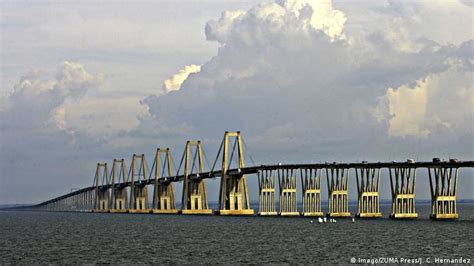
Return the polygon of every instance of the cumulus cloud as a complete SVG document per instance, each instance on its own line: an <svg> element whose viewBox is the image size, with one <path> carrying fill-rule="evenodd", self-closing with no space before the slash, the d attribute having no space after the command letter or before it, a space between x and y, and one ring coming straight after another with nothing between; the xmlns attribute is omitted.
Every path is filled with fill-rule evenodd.
<svg viewBox="0 0 474 266"><path fill-rule="evenodd" d="M128 149L137 145L137 141L129 136L129 132L139 125L145 106L141 105L139 96L105 94L102 90L104 79L103 75L90 72L80 63L66 61L58 66L55 74L40 70L33 70L21 77L10 95L2 98L2 107L0 111L0 171L13 174L3 176L0 180L0 192L3 201L36 201L40 198L45 199L64 192L65 187L90 185L88 169L98 161L103 161L115 155L128 158ZM19 195L31 190L31 184L35 185L35 193L20 199Z"/></svg>
<svg viewBox="0 0 474 266"><path fill-rule="evenodd" d="M472 76L472 67L464 65L461 61L449 61L450 66L446 71L435 74L431 74L421 79L417 80L413 86L406 84L396 88L388 88L386 95L381 98L376 110L386 112L385 117L381 116L377 113L377 118L382 122L388 119L390 136L399 137L411 136L424 138L441 136L454 138L472 131L472 121L474 113L472 108L474 105L474 92Z"/></svg>
<svg viewBox="0 0 474 266"><path fill-rule="evenodd" d="M266 41L264 34L291 34L294 29L303 32L320 31L325 33L332 41L338 39L344 39L344 25L346 21L345 15L337 9L333 8L331 0L313 0L309 1L297 0L287 0L260 4L248 11L239 10L223 12L221 17L218 21L212 20L207 23L205 28L207 40L217 40L220 44L235 42L240 42L250 46L259 44L262 41Z"/></svg>
<svg viewBox="0 0 474 266"><path fill-rule="evenodd" d="M188 77L191 73L197 73L200 71L200 67L201 66L192 64L192 65L185 66L183 69L179 70L179 72L175 74L170 78L164 81L163 88L163 90L167 93L171 91L176 91L180 89L182 84Z"/></svg>
<svg viewBox="0 0 474 266"><path fill-rule="evenodd" d="M94 75L87 71L81 64L67 61L58 66L55 75L39 70L33 70L22 77L14 87L12 93L3 98L4 105L0 112L0 170L4 173L10 173L2 177L0 189L3 199L7 201L11 198L17 201L22 200L17 194L26 195L33 183L35 187L35 195L48 195L52 192L59 193L58 181L68 177L72 172L79 173L77 169L83 166L83 162L90 160L85 156L79 156L81 148L93 147L98 144L94 141L89 139L85 142L81 140L82 136L70 129L67 119L68 112L64 104L69 101L73 102L80 101L88 93L97 90L102 83L103 78L100 74ZM37 197L25 196L27 201Z"/></svg>
<svg viewBox="0 0 474 266"><path fill-rule="evenodd" d="M430 148L438 141L443 126L457 132L456 137L442 139L447 143L456 143L470 132L468 127L459 127L454 125L469 124L470 111L458 108L456 122L436 110L435 95L447 92L445 79L455 81L452 61L469 61L472 57L471 42L455 45L446 45L415 35L413 26L397 27L362 24L364 30L353 25L350 17L327 1L296 1L286 0L259 4L247 10L225 11L218 20L211 20L206 25L205 32L208 40L216 41L221 45L217 55L201 66L201 71L189 77L177 93L149 97L143 100L149 111L149 119L153 121L156 129L166 129L166 137L174 126L184 129L187 135L213 139L218 132L235 129L245 132L251 142L258 143L260 155L270 153L275 143L279 143L279 148L287 151L284 155L298 161L299 157L308 158L300 150L306 150L312 158L354 159L358 155L366 158L383 154L384 147L392 150L391 154L416 153L421 147L399 145L395 151L392 146L401 136L424 139L416 145L423 145L425 156L432 156ZM416 9L393 14L384 7L370 10L388 20L402 20L409 15L428 16L425 12L417 13ZM453 95L472 89L467 78L473 68L466 68L459 78L464 81ZM459 148L461 155L470 155L465 149ZM264 159L271 160L271 156L264 155Z"/></svg>
<svg viewBox="0 0 474 266"><path fill-rule="evenodd" d="M57 122L54 126L61 129L65 127L65 122L61 119L64 115L64 110L61 110L61 105L67 100L78 100L84 96L87 91L100 85L102 81L102 76L88 73L83 66L77 63L66 61L59 66L55 77L51 77L46 73L36 70L34 70L23 76L15 86L12 93L4 99L4 107L1 112L2 120L2 130L16 130L20 131L25 130L51 130L51 121Z"/></svg>
<svg viewBox="0 0 474 266"><path fill-rule="evenodd" d="M140 104L140 97L134 96L129 96L121 97L106 95L87 95L79 101L66 101L57 114L57 117L60 117L68 130L85 135L92 139L99 139L107 142L113 145L117 145L116 138L133 130L139 125L141 116L146 112L146 107Z"/></svg>

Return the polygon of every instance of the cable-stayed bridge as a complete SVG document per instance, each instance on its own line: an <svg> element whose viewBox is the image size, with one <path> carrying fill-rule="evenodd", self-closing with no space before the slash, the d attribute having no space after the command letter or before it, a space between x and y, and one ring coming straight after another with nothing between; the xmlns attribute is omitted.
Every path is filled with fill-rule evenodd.
<svg viewBox="0 0 474 266"><path fill-rule="evenodd" d="M33 206L22 207L29 210L126 213L183 214L257 215L309 216L350 217L348 192L349 182L349 173L355 176L358 198L358 206L356 216L364 218L375 218L382 217L380 210L380 195L381 169L388 169L392 202L390 218L418 218L415 206L416 172L425 169L428 173L431 196L431 219L458 219L456 199L461 168L474 168L474 161L460 161L453 159L445 161L435 158L429 162L416 162L410 159L404 162L287 164L265 165L246 167L244 157L245 142L239 132L226 132L211 168L200 141L187 141L177 170L173 168L174 164L169 148L157 148L150 170L144 154L134 154L128 168L124 159L114 159L111 166L106 163L97 163L93 186L80 189ZM220 178L219 207L215 210L209 209L206 182L210 178ZM247 181L247 175L254 175L258 178L259 190L259 206L257 212L250 207L249 193ZM322 213L322 182L325 182L328 193L328 213ZM183 185L180 208L177 207L174 185L180 181ZM297 185L302 187L302 209L298 209ZM209 171L204 171L207 162Z"/></svg>

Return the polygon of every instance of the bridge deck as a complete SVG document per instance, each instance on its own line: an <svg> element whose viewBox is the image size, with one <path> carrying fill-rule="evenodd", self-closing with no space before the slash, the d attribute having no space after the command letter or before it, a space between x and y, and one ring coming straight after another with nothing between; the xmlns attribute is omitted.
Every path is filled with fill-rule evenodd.
<svg viewBox="0 0 474 266"><path fill-rule="evenodd" d="M455 162L451 161L447 162L439 161L441 162L387 162L365 163L325 163L303 164L287 164L265 165L232 169L227 170L227 175L241 175L254 174L259 171L268 170L297 169L327 169L370 168L425 168L448 167L457 168L474 167L474 161L459 161ZM89 191L95 190L96 186L91 186L61 196L41 203L34 206L41 206L63 199ZM201 178L205 179L218 177L222 176L222 171L220 170L198 173L188 175L189 178L194 179ZM163 177L157 180L162 183L184 181L184 175L178 175L176 176ZM147 185L154 184L155 180L151 179L146 181L134 181L135 185ZM124 183L117 183L116 186L130 186L132 182L126 182ZM113 185L105 185L98 188L101 189L108 189Z"/></svg>

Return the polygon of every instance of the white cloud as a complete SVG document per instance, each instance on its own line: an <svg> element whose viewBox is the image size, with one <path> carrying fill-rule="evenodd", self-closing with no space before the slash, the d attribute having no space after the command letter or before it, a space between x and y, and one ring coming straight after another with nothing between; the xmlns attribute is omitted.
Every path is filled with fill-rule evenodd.
<svg viewBox="0 0 474 266"><path fill-rule="evenodd" d="M108 143L114 143L119 135L125 135L136 128L139 124L139 117L146 112L146 107L140 104L140 98L130 96L118 97L99 95L91 95L85 97L79 101L66 101L56 113L56 118L60 118L58 126L67 130L85 135L89 138L102 140Z"/></svg>
<svg viewBox="0 0 474 266"><path fill-rule="evenodd" d="M344 25L346 21L346 17L341 11L334 9L330 0L313 0L309 1L297 0L287 0L260 4L247 11L240 10L223 12L221 17L218 21L212 20L206 24L206 35L208 40L215 40L222 44L237 42L237 41L250 46L255 45L265 45L264 41L268 41L265 35L280 35L291 34L292 29L304 32L310 32L314 30L324 32L331 40L344 39Z"/></svg>
<svg viewBox="0 0 474 266"><path fill-rule="evenodd" d="M472 42L466 42L458 46L444 45L418 38L413 27L382 28L377 25L364 25L364 31L351 25L351 17L334 8L329 1L302 2L298 1L280 1L256 5L247 11L224 12L219 20L210 20L205 27L208 40L220 42L221 46L217 55L201 66L200 72L188 77L180 90L173 94L147 97L143 102L149 110L148 122L154 120L155 132L164 132L160 135L167 140L176 126L175 133L209 138L224 130L241 130L260 146L260 153L270 150L275 143L279 143L281 149L287 150L287 156L303 156L298 152L309 145L320 148L311 156L346 156L351 159L354 153L363 153L365 158L383 154L384 147L389 149L402 135L417 139L422 136L424 153L429 155L437 142L456 144L454 148L464 155L468 154L459 141L471 132L468 127L455 127L458 132L455 138L437 137L446 125L453 127L453 121L442 115L429 111L435 104L431 91L422 87L429 86L439 76L441 81L451 70L450 60L468 62L472 59ZM456 124L468 124L469 110L460 108ZM370 10L389 20L395 16L383 9ZM398 153L410 153L416 150L414 145L397 147ZM312 20L316 14L319 22L326 26L316 26ZM416 108L416 113L410 109L422 105L429 109ZM470 74L472 68L466 68L464 76ZM420 88L412 90L417 80ZM141 130L146 131L147 126L142 122ZM403 14L397 14L397 19L403 20ZM387 97L387 88L400 88L391 90ZM351 27L345 28L346 18ZM431 120L436 122L426 125Z"/></svg>
<svg viewBox="0 0 474 266"><path fill-rule="evenodd" d="M77 63L67 61L59 65L55 78L38 70L34 70L22 77L14 87L13 92L4 99L5 107L1 110L3 131L9 129L21 131L26 129L35 131L39 130L52 131L50 122L55 120L58 128L62 129L65 125L61 119L64 113L61 109L62 104L68 100L78 100L84 96L90 89L97 88L102 82L102 76L88 73L83 66Z"/></svg>
<svg viewBox="0 0 474 266"><path fill-rule="evenodd" d="M415 86L405 85L395 88L388 88L386 95L381 98L376 110L378 110L378 118L381 122L387 119L389 123L389 135L395 137L401 137L410 136L426 138L429 137L435 138L440 137L456 138L463 134L472 133L473 128L474 102L474 85L472 75L472 68L464 66L461 62L449 62L450 66L449 69L443 72L429 75L424 78L417 80ZM379 115L381 110L386 113L385 117Z"/></svg>
<svg viewBox="0 0 474 266"><path fill-rule="evenodd" d="M195 65L193 64L191 65L185 66L183 69L179 70L179 72L175 74L170 78L164 81L163 88L166 93L170 92L171 91L176 91L180 89L182 84L188 77L191 73L198 73L201 69L199 65Z"/></svg>

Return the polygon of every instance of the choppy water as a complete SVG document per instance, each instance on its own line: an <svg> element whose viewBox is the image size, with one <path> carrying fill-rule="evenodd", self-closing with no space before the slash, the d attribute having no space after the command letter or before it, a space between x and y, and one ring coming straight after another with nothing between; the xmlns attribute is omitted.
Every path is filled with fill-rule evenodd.
<svg viewBox="0 0 474 266"><path fill-rule="evenodd" d="M405 258L470 258L472 264L474 256L472 245L474 238L474 204L459 204L460 220L446 222L432 221L426 218L429 214L429 205L418 205L418 212L421 218L413 221L396 221L385 218L374 220L357 220L354 224L349 220L338 219L337 223L326 224L310 223L311 218L295 217L290 218L278 217L231 217L209 216L157 215L104 214L82 213L10 212L0 212L0 264L11 263L35 264L42 263L180 263L194 264L237 263L350 263L350 258L376 258L380 257ZM382 205L384 214L389 214L389 205Z"/></svg>

